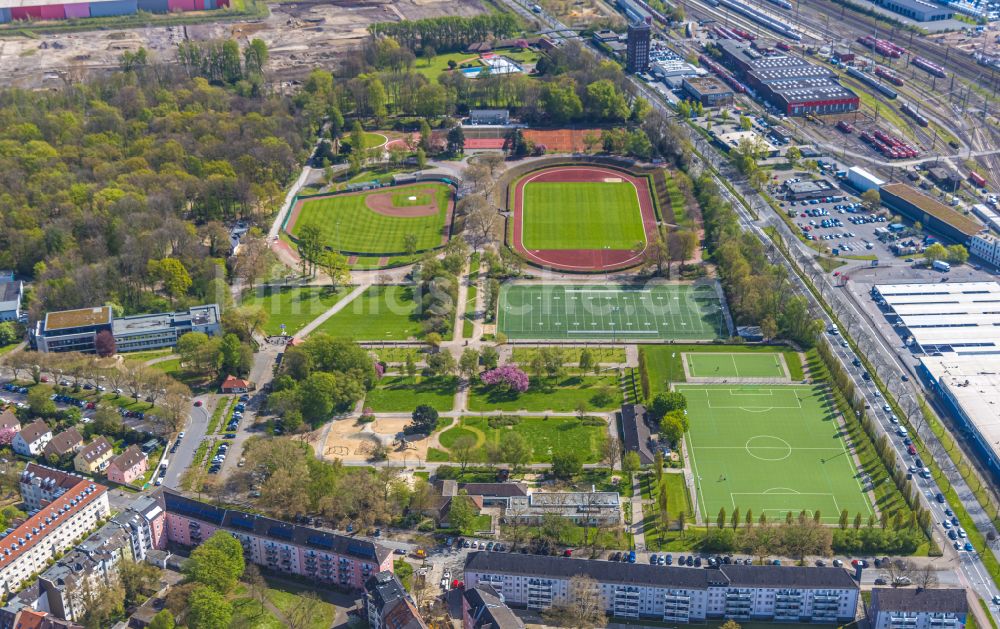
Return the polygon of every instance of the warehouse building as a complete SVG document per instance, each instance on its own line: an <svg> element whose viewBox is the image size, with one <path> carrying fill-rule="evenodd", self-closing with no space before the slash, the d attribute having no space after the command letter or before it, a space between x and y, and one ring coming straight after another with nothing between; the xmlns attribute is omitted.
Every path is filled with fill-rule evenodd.
<svg viewBox="0 0 1000 629"><path fill-rule="evenodd" d="M683 78L682 87L685 93L692 99L699 102L706 108L729 106L733 104L735 95L732 89L721 81L713 77L705 76L705 77Z"/></svg>
<svg viewBox="0 0 1000 629"><path fill-rule="evenodd" d="M956 243L963 244L982 230L983 226L974 220L954 210L908 185L900 183L891 183L880 187L881 203L913 222L921 222L925 229Z"/></svg>
<svg viewBox="0 0 1000 629"><path fill-rule="evenodd" d="M983 231L970 239L967 246L970 256L974 257L994 266L1000 266L1000 239L987 231Z"/></svg>
<svg viewBox="0 0 1000 629"><path fill-rule="evenodd" d="M919 0L872 0L873 3L917 22L931 22L952 19L954 12L951 8L945 5Z"/></svg>
<svg viewBox="0 0 1000 629"><path fill-rule="evenodd" d="M832 183L825 179L819 179L817 180L805 180L792 183L786 181L783 185L785 192L785 198L789 200L798 200L818 198L823 198L835 194L835 188Z"/></svg>
<svg viewBox="0 0 1000 629"><path fill-rule="evenodd" d="M860 100L856 94L838 83L833 72L798 57L776 52L765 54L752 48L749 44L732 40L723 40L715 43L722 52L725 63L735 70L738 76L762 98L786 115L799 116L809 113L818 114L843 113L858 110Z"/></svg>
<svg viewBox="0 0 1000 629"><path fill-rule="evenodd" d="M930 386L942 399L978 457L986 466L996 481L1000 482L1000 418L996 411L1000 403L1000 355L947 355L923 357L917 370Z"/></svg>
<svg viewBox="0 0 1000 629"><path fill-rule="evenodd" d="M882 284L872 287L872 295L882 306L890 323L902 327L909 336L908 343L915 344L923 353L992 354L1000 356L1000 284L993 282L937 282L933 283Z"/></svg>
<svg viewBox="0 0 1000 629"><path fill-rule="evenodd" d="M471 552L465 562L465 587L491 586L509 606L538 611L569 602L569 583L574 576L584 575L597 581L605 612L612 618L653 620L673 624L729 618L739 621L845 623L854 621L860 588L844 568L724 565L712 570L694 570L687 568L493 552Z"/></svg>
<svg viewBox="0 0 1000 629"><path fill-rule="evenodd" d="M0 23L25 20L54 20L131 15L141 11L152 13L166 13L205 10L212 10L229 6L229 0L91 0L83 2L58 2L47 0L0 0Z"/></svg>

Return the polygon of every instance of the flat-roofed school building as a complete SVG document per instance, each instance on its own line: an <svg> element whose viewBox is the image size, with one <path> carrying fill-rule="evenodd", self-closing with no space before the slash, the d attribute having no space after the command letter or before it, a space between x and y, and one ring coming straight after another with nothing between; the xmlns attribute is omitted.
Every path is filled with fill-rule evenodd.
<svg viewBox="0 0 1000 629"><path fill-rule="evenodd" d="M221 319L217 303L193 307L186 311L138 315L126 317L115 317L110 306L104 306L46 313L44 318L36 323L31 335L31 342L34 348L41 352L63 352L74 351L86 353L96 353L96 336L105 331L110 332L114 338L117 352L141 351L175 346L180 336L189 332L202 332L212 337L221 333Z"/></svg>

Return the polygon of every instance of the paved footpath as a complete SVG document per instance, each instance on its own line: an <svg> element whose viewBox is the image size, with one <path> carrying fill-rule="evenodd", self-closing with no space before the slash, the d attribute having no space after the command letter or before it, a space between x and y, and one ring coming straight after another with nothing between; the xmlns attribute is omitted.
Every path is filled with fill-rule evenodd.
<svg viewBox="0 0 1000 629"><path fill-rule="evenodd" d="M370 286L370 283L361 283L355 287L352 291L330 308L305 326L296 334L296 338L304 338L334 315L351 303Z"/></svg>
<svg viewBox="0 0 1000 629"><path fill-rule="evenodd" d="M632 519L631 528L633 535L633 547L638 551L644 551L646 548L644 537L643 524L644 517L642 507L642 500L641 485L638 474L632 474L633 495L631 499L632 511Z"/></svg>

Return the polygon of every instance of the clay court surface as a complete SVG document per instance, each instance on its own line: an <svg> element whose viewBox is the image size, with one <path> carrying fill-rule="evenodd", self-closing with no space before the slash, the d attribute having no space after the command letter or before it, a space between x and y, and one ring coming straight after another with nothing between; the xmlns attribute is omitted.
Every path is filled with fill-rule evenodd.
<svg viewBox="0 0 1000 629"><path fill-rule="evenodd" d="M544 146L548 153L582 153L588 149L583 139L589 134L599 139L602 133L601 129L524 129L523 134L525 139L537 145ZM489 149L502 150L504 143L504 135L507 129L491 129L483 128L466 130L465 148L469 150L479 149L484 150Z"/></svg>
<svg viewBox="0 0 1000 629"><path fill-rule="evenodd" d="M531 172L513 184L510 203L514 214L512 247L530 262L542 266L571 271L598 271L625 268L639 264L646 246L656 234L656 216L647 180L615 169L597 166L562 166Z"/></svg>
<svg viewBox="0 0 1000 629"><path fill-rule="evenodd" d="M401 186L299 199L293 207L284 231L296 237L306 225L314 225L319 228L324 246L336 251L364 254L401 254L406 251L406 235L411 234L416 237L416 251L432 249L447 243L454 204L452 189L443 183L430 182Z"/></svg>
<svg viewBox="0 0 1000 629"><path fill-rule="evenodd" d="M396 435L402 433L404 427L412 421L408 418L381 418L368 425L358 423L351 419L332 421L325 443L322 447L323 457L327 459L339 459L349 462L363 462L368 460L373 448L381 442L389 449L389 461L413 461L418 458L426 460L428 447L438 445L437 434L427 439L417 440L410 443L405 450L394 445Z"/></svg>

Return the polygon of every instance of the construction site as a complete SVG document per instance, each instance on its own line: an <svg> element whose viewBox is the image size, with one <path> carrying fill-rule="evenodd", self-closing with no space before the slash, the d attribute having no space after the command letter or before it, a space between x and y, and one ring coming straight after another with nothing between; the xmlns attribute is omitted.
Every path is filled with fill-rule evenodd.
<svg viewBox="0 0 1000 629"><path fill-rule="evenodd" d="M101 26L105 30L85 31L6 33L0 40L0 85L31 89L52 88L80 81L93 74L108 72L117 68L120 54L144 47L155 61L171 62L175 59L177 44L187 39L197 41L232 38L244 41L258 37L267 43L270 53L268 68L284 81L293 81L306 75L313 67L334 67L347 51L357 48L371 23L449 16L473 16L487 11L485 0L397 0L387 1L357 0L359 1L268 3L269 15L262 19L226 21L225 14L205 13L204 23L179 25L155 25L157 19L151 16L149 26L115 29L108 29L106 23Z"/></svg>

